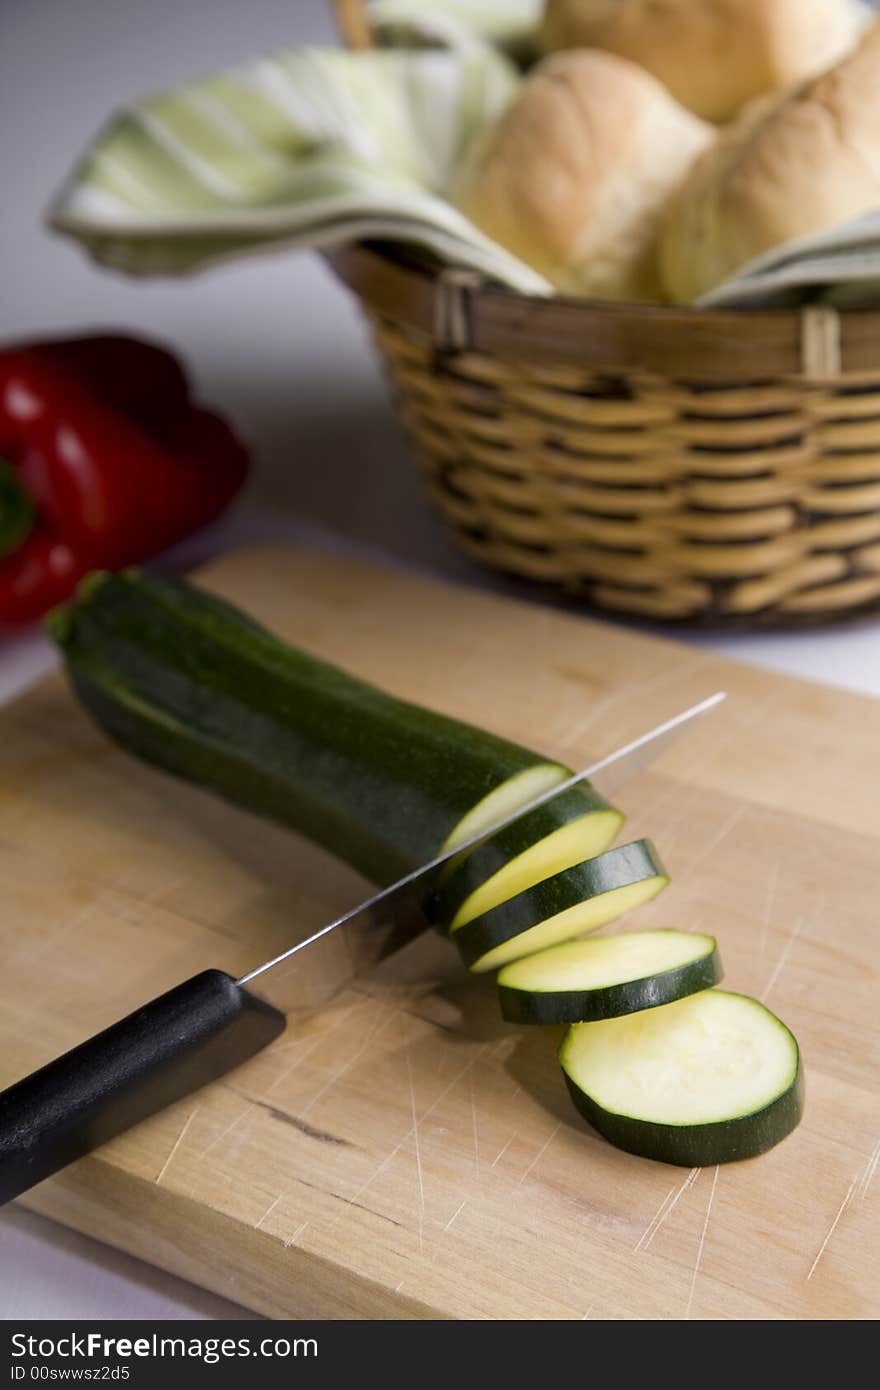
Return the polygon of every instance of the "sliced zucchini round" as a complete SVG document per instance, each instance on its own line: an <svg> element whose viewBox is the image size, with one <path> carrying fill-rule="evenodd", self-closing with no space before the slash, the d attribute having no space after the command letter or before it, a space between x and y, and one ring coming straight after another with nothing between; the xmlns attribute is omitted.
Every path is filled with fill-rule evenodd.
<svg viewBox="0 0 880 1390"><path fill-rule="evenodd" d="M527 805L569 776L568 769L561 765L541 762L510 777L481 799L455 826L443 844L442 851L446 851L464 843L499 821L514 813L520 806Z"/></svg>
<svg viewBox="0 0 880 1390"><path fill-rule="evenodd" d="M582 783L530 812L474 848L437 887L426 907L432 921L458 927L557 872L609 849L623 822L623 816L586 783Z"/></svg>
<svg viewBox="0 0 880 1390"><path fill-rule="evenodd" d="M504 968L497 977L502 1015L510 1023L550 1025L602 1020L657 1007L710 988L721 980L722 968L714 937L668 929L570 941L516 961Z"/></svg>
<svg viewBox="0 0 880 1390"><path fill-rule="evenodd" d="M797 1126L803 1109L803 1086L797 1042L789 1030L764 1005L747 996L713 989L649 1010L599 1022L574 1024L567 1032L558 1055L576 1109L612 1144L629 1152L660 1161L693 1167L719 1164L755 1156L773 1147Z"/></svg>
<svg viewBox="0 0 880 1390"><path fill-rule="evenodd" d="M598 928L620 917L624 912L653 898L669 882L653 846L645 839L615 848L555 874L451 932L466 965L474 972L485 972Z"/></svg>

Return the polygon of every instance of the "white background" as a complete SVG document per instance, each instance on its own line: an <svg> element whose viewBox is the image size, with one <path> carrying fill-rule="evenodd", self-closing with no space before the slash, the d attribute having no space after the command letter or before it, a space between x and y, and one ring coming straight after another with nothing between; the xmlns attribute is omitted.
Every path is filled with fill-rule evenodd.
<svg viewBox="0 0 880 1390"><path fill-rule="evenodd" d="M334 40L328 5L319 0L0 0L0 170L3 192L0 220L0 336L9 338L95 324L129 327L173 341L193 366L204 395L232 412L253 443L259 459L258 474L238 512L196 547L216 547L242 536L319 530L329 543L365 546L403 564L503 588L459 556L423 502L414 470L393 418L355 306L316 257L281 255L225 267L190 280L132 282L95 270L73 245L44 233L40 220L48 199L106 116L126 100L276 46ZM134 1318L235 1316L230 1305L15 1208L0 1213L0 1318ZM874 624L820 633L690 638L746 660L880 694L880 632ZM9 697L52 659L41 638L0 645L0 698Z"/></svg>

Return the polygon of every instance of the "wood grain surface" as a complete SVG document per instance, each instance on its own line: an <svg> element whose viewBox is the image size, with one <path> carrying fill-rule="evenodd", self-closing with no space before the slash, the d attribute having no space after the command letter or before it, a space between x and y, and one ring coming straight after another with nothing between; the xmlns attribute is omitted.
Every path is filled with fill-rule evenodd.
<svg viewBox="0 0 880 1390"><path fill-rule="evenodd" d="M371 971L353 974L352 942L328 939L272 983L272 997L290 1012L287 1034L246 1067L134 1130L27 1195L29 1206L269 1315L385 1318L580 1319L875 1318L880 1312L877 881L880 868L880 723L876 701L764 672L632 632L327 555L266 548L236 553L211 565L203 580L292 639L401 694L482 724L579 765L722 685L728 704L619 797L631 834L651 833L674 876L670 889L625 925L673 925L718 934L729 986L763 997L799 1035L807 1076L807 1115L794 1135L762 1159L691 1172L622 1155L593 1134L571 1110L554 1056L557 1031L516 1029L501 1022L490 979L468 977L445 942L427 935ZM210 964L240 974L357 899L367 885L309 844L142 766L111 746L90 724L57 677L0 713L0 860L6 903L1 919L0 1084L6 1084L173 983Z"/></svg>

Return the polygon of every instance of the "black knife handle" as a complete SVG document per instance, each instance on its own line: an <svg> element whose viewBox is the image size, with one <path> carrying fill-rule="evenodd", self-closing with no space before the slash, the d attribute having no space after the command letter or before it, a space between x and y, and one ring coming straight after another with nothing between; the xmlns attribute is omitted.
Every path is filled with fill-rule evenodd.
<svg viewBox="0 0 880 1390"><path fill-rule="evenodd" d="M284 1031L285 1015L247 991L221 970L207 970L184 982L0 1093L0 1204L5 1203L127 1129L247 1060Z"/></svg>

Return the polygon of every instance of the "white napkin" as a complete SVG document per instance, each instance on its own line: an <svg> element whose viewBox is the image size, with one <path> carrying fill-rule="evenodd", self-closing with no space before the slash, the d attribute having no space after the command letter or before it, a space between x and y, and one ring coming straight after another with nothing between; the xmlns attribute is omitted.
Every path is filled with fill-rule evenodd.
<svg viewBox="0 0 880 1390"><path fill-rule="evenodd" d="M787 242L749 263L735 276L703 297L698 303L707 307L764 307L816 302L843 307L878 299L880 295L880 214L879 210L824 232Z"/></svg>

